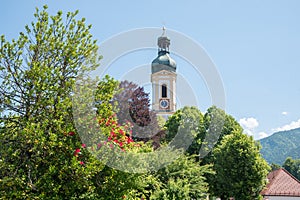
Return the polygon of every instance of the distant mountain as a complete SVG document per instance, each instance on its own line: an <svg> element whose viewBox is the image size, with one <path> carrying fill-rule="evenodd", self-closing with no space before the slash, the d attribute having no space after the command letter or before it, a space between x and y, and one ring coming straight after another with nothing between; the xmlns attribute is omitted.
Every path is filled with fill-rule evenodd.
<svg viewBox="0 0 300 200"><path fill-rule="evenodd" d="M291 157L294 159L300 159L300 128L298 128L293 130L277 132L266 138L261 139L260 142L262 146L261 152L263 156L267 161L269 163L275 163L281 165L283 164L287 157Z"/></svg>

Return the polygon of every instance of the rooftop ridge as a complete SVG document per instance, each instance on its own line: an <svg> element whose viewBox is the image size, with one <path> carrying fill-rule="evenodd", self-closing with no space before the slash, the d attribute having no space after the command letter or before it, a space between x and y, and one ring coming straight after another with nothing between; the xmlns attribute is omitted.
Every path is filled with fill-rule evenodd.
<svg viewBox="0 0 300 200"><path fill-rule="evenodd" d="M267 183L266 188L262 190L261 194L263 195L272 196L289 196L300 197L300 181L297 179L291 174L286 170L284 168L280 168L269 173L267 177L269 181L269 183Z"/></svg>

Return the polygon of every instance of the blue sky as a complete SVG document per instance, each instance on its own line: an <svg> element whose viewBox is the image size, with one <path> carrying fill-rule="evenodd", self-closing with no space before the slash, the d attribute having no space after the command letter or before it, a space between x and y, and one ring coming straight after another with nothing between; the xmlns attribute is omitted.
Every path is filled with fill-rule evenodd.
<svg viewBox="0 0 300 200"><path fill-rule="evenodd" d="M244 1L202 1L198 0L190 1L140 1L135 0L127 1L116 0L106 1L92 0L78 1L64 1L2 0L0 16L0 34L4 34L9 39L16 38L19 32L24 30L24 26L32 21L35 8L48 3L50 13L56 13L59 9L65 12L79 9L79 17L85 17L88 23L93 25L92 33L100 44L112 36L128 30L146 27L160 27L165 26L170 29L183 33L191 38L202 46L215 64L222 78L226 95L226 112L235 117L245 128L249 134L254 134L255 138L268 135L277 130L284 130L300 126L300 81L299 77L300 73L300 14L299 10L300 1L295 0L282 1L260 0ZM122 57L114 64L127 66L134 65L144 65L156 57L156 51L149 50ZM200 108L203 112L209 105L206 88L193 86L195 90L203 88L203 96L199 95L200 103ZM178 66L178 70L182 73L189 73L184 69L185 63L175 56ZM156 42L156 38L152 39Z"/></svg>

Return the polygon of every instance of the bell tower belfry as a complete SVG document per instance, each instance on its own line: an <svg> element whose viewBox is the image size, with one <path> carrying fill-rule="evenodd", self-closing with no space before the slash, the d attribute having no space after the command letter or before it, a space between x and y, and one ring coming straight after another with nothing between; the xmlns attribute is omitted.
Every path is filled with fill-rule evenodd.
<svg viewBox="0 0 300 200"><path fill-rule="evenodd" d="M151 70L152 95L152 109L157 112L158 115L162 115L165 117L172 114L176 111L176 63L170 56L169 45L170 47L170 40L165 34L165 29L163 26L163 34L158 39L157 46L158 44L158 56L152 61Z"/></svg>

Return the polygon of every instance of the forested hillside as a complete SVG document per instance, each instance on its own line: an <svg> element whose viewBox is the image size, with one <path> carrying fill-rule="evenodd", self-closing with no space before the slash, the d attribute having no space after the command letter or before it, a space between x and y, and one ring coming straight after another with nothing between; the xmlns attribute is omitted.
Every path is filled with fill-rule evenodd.
<svg viewBox="0 0 300 200"><path fill-rule="evenodd" d="M260 142L262 146L261 152L263 156L267 161L269 163L275 163L281 165L283 164L287 157L291 157L294 159L299 159L300 157L300 128L299 128L291 130L278 132L266 138L261 139Z"/></svg>

